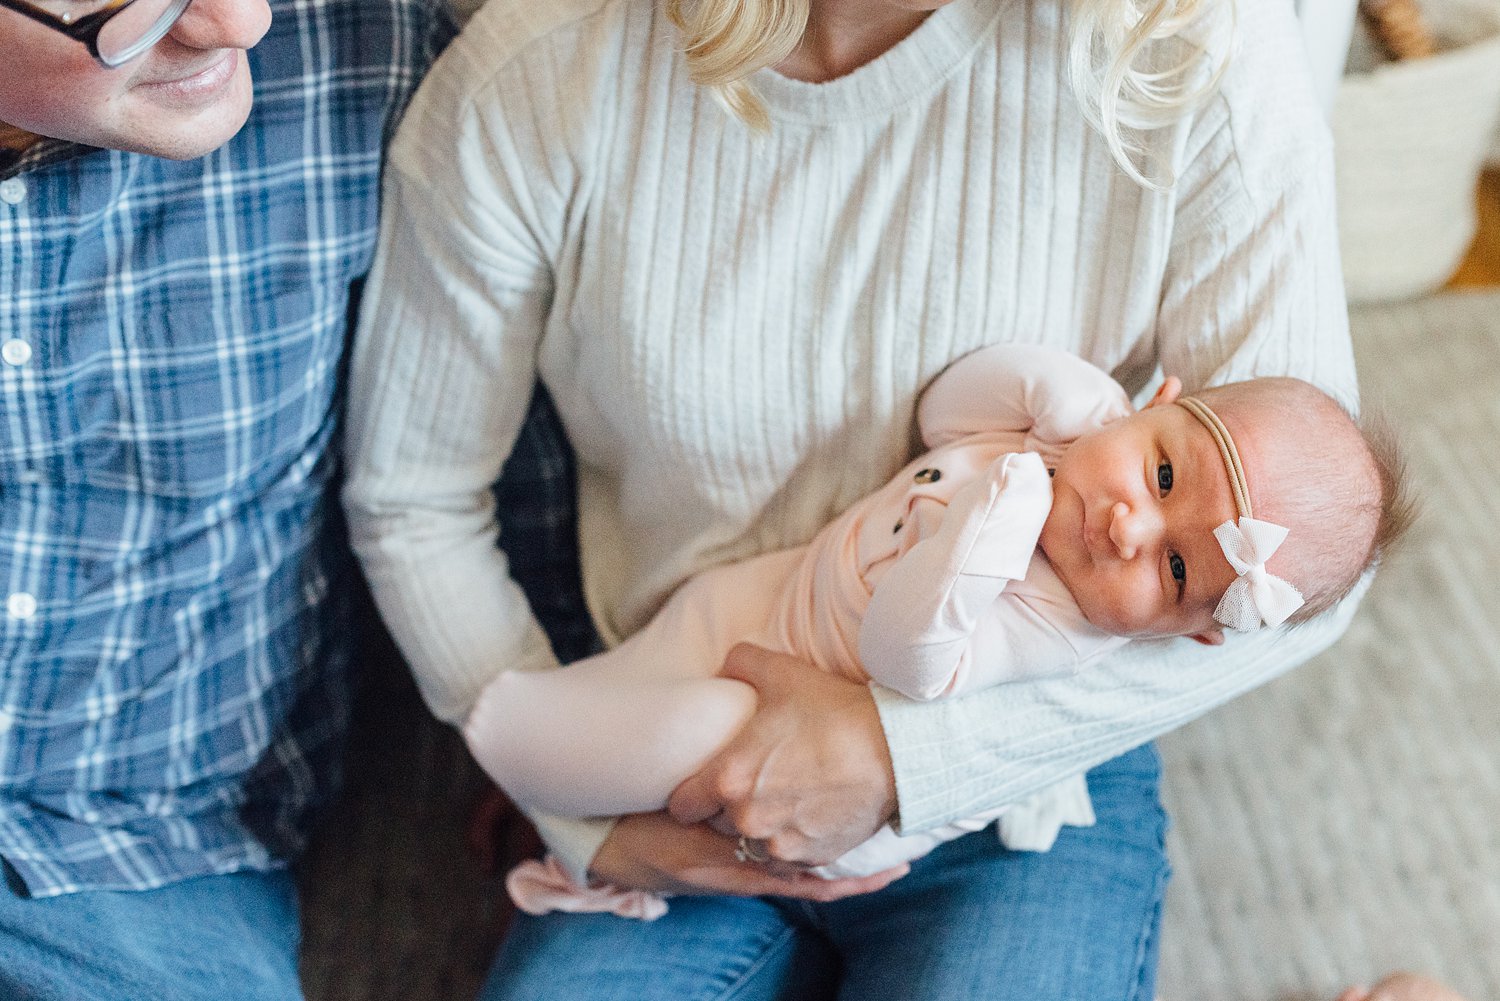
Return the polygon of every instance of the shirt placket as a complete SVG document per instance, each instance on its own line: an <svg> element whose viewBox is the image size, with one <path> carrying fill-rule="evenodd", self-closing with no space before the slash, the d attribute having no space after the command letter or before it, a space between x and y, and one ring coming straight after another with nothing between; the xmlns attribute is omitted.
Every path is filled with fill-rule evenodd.
<svg viewBox="0 0 1500 1001"><path fill-rule="evenodd" d="M0 247L10 249L0 259L0 366L0 664L21 664L35 632L40 603L36 594L34 549L28 528L35 521L34 489L39 480L33 458L36 351L34 345L34 303L26 297L22 262L33 259L29 246L35 238L28 196L32 193L27 177L13 176L0 180ZM0 781L9 775L9 737L25 700L24 673L0 671Z"/></svg>

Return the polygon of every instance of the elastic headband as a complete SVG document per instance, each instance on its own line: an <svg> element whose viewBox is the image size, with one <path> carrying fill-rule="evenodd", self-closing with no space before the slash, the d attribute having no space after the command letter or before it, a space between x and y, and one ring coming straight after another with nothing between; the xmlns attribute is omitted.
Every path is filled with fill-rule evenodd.
<svg viewBox="0 0 1500 1001"><path fill-rule="evenodd" d="M1223 625L1241 631L1253 631L1263 625L1278 626L1305 602L1294 585L1267 572L1265 564L1288 534L1287 528L1253 518L1247 479L1236 446L1226 426L1208 405L1196 397L1184 396L1175 401L1190 413L1210 432L1223 459L1238 513L1238 521L1226 521L1213 530L1223 554L1238 576L1215 607L1214 618Z"/></svg>
<svg viewBox="0 0 1500 1001"><path fill-rule="evenodd" d="M1249 496L1248 485L1239 455L1229 431L1217 414L1206 404L1196 397L1184 396L1175 401L1195 416L1209 432L1214 439L1224 461L1239 516L1245 518L1253 517Z"/></svg>

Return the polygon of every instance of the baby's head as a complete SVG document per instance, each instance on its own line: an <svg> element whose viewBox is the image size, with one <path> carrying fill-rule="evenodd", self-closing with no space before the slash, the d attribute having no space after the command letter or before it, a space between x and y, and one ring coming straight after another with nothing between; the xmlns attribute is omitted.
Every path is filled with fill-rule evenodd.
<svg viewBox="0 0 1500 1001"><path fill-rule="evenodd" d="M1356 422L1336 401L1307 382L1289 378L1261 378L1206 390L1195 395L1218 415L1240 449L1255 517L1290 529L1285 541L1267 563L1267 570L1295 585L1305 601L1287 621L1304 622L1334 607L1410 525L1415 510L1403 462L1391 436L1378 421Z"/></svg>
<svg viewBox="0 0 1500 1001"><path fill-rule="evenodd" d="M1169 378L1145 410L1080 437L1060 458L1054 476L1054 502L1042 534L1040 546L1090 622L1108 631L1129 636L1191 635L1206 643L1220 642L1223 624L1254 628L1264 615L1278 624L1296 599L1282 585L1261 583L1254 593L1280 592L1284 604L1268 599L1241 605L1238 620L1221 600L1233 584L1237 597L1249 590L1231 564L1224 546L1236 547L1239 529L1252 534L1265 553L1264 570L1299 591L1302 600L1285 621L1302 622L1334 606L1409 523L1412 509L1399 460L1387 436L1361 428L1333 399L1300 379L1258 379L1207 390L1185 401L1178 380ZM1252 519L1288 530L1278 546L1276 529L1245 523L1247 511ZM1236 480L1246 493L1236 499ZM1233 473L1235 454L1242 474Z"/></svg>

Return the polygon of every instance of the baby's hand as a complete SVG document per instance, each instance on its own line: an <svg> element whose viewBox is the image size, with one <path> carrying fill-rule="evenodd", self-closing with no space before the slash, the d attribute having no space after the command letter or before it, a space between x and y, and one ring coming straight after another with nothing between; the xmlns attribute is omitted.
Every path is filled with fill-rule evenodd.
<svg viewBox="0 0 1500 1001"><path fill-rule="evenodd" d="M1442 984L1429 978L1411 973L1399 972L1385 977L1371 988L1349 987L1335 1001L1466 1001L1459 994Z"/></svg>

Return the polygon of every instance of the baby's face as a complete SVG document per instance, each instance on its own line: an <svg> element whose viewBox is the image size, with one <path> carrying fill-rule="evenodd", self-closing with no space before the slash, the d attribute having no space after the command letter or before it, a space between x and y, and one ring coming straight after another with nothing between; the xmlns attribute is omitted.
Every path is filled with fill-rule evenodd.
<svg viewBox="0 0 1500 1001"><path fill-rule="evenodd" d="M1235 576L1211 531L1237 515L1226 467L1212 435L1189 411L1171 404L1180 390L1173 378L1144 410L1081 437L1062 454L1053 478L1054 501L1041 536L1040 547L1090 622L1112 634L1136 637L1194 635L1209 643L1221 638L1212 613Z"/></svg>

